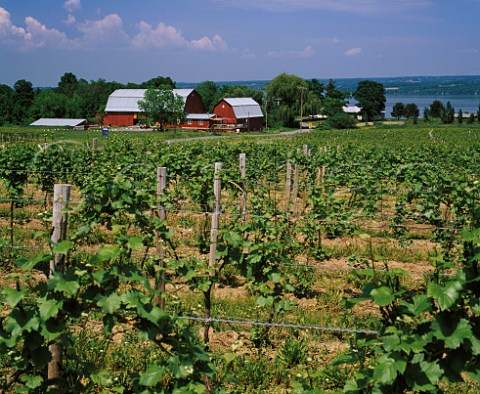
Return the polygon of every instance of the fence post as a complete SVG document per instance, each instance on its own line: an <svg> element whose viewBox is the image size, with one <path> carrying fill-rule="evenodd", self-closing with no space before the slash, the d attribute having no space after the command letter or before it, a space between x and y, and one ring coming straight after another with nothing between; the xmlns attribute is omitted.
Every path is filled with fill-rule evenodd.
<svg viewBox="0 0 480 394"><path fill-rule="evenodd" d="M291 191L292 173L292 166L290 160L287 160L286 167L286 203L287 211L289 208Z"/></svg>
<svg viewBox="0 0 480 394"><path fill-rule="evenodd" d="M219 228L219 219L221 207L220 203L221 201L221 182L220 175L222 168L222 163L216 161L215 166L214 191L215 199L215 205L212 214L211 226L209 264L208 263L209 270L208 274L211 280L211 283L208 290L204 292L205 300L205 314L206 320L204 332L204 343L208 345L209 339L209 330L211 324L209 320L211 316L211 304L214 286L215 266L216 261L215 254L217 247L217 239Z"/></svg>
<svg viewBox="0 0 480 394"><path fill-rule="evenodd" d="M166 287L165 261L165 252L166 250L165 241L157 229L156 236L156 247L158 259L159 260L158 267L159 269L155 276L155 282L156 288L160 293L160 295L156 297L156 302L159 307L163 309L165 308L165 300L164 295ZM164 195L167 184L167 167L159 167L157 170L157 203L161 204L157 209L158 219L163 222L166 220L166 210L160 200L163 195Z"/></svg>
<svg viewBox="0 0 480 394"><path fill-rule="evenodd" d="M239 156L240 164L241 187L242 188L240 200L240 210L243 220L244 221L245 221L246 209L246 180L245 182L246 174L246 154L242 152Z"/></svg>
<svg viewBox="0 0 480 394"><path fill-rule="evenodd" d="M295 215L297 212L297 200L299 184L299 165L295 163L294 172L293 188L292 195L292 211Z"/></svg>
<svg viewBox="0 0 480 394"><path fill-rule="evenodd" d="M53 213L53 231L51 239L52 245L54 245L66 238L67 224L68 215L66 211L70 200L70 195L71 185L67 184L54 184L54 190ZM58 381L61 377L62 373L62 355L63 347L59 344L53 344L48 347L51 354L51 359L48 365L48 380L53 381L54 383L49 387L54 388L59 388L58 384L54 381ZM56 253L50 263L49 278L52 278L56 272L62 272L64 268L64 261L65 255Z"/></svg>
<svg viewBox="0 0 480 394"><path fill-rule="evenodd" d="M94 155L95 155L97 151L98 139L99 138L93 138L92 143L92 150Z"/></svg>

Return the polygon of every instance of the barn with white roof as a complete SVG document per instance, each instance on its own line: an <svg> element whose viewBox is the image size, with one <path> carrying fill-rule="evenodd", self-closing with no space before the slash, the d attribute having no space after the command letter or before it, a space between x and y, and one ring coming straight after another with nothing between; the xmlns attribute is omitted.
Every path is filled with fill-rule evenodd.
<svg viewBox="0 0 480 394"><path fill-rule="evenodd" d="M104 125L111 126L133 126L143 122L140 115L141 111L138 106L138 102L144 99L146 89L118 89L111 94L108 99L105 110ZM199 114L204 113L205 109L201 96L193 89L173 89L173 93L182 97L185 105L184 110L185 115L194 114Z"/></svg>
<svg viewBox="0 0 480 394"><path fill-rule="evenodd" d="M262 130L263 124L263 114L260 106L253 98L225 98L219 101L214 107L213 112L217 117L222 119L222 124L231 126L243 131L257 131Z"/></svg>

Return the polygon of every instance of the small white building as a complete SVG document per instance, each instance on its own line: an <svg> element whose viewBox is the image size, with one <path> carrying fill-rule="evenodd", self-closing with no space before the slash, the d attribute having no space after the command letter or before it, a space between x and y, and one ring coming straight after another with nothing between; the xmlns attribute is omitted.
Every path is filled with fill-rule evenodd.
<svg viewBox="0 0 480 394"><path fill-rule="evenodd" d="M88 123L87 119L74 119L52 118L41 118L36 121L30 124L30 126L56 127L71 127L81 129L88 128Z"/></svg>
<svg viewBox="0 0 480 394"><path fill-rule="evenodd" d="M361 107L359 107L355 105L349 105L347 106L343 106L342 109L345 113L352 116L359 120L363 120L362 119L361 113L362 111Z"/></svg>

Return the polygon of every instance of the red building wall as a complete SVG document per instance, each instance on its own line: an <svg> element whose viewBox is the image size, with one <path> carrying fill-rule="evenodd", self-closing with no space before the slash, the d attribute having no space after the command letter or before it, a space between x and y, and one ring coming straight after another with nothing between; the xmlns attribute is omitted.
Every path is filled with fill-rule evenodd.
<svg viewBox="0 0 480 394"><path fill-rule="evenodd" d="M200 95L194 90L193 90L187 98L186 100L184 112L187 113L205 113L205 107Z"/></svg>
<svg viewBox="0 0 480 394"><path fill-rule="evenodd" d="M135 122L134 115L134 113L110 113L106 115L105 115L104 119L103 124L107 126L133 126Z"/></svg>
<svg viewBox="0 0 480 394"><path fill-rule="evenodd" d="M225 100L221 100L213 109L213 113L219 117L222 117L223 119L222 123L227 124L235 124L239 123L236 118L233 109Z"/></svg>
<svg viewBox="0 0 480 394"><path fill-rule="evenodd" d="M236 118L233 108L224 100L222 100L213 108L213 113L219 117L223 117L222 124L242 124L246 125L246 130L251 131L257 131L262 130L263 126L263 119L262 117L238 118Z"/></svg>

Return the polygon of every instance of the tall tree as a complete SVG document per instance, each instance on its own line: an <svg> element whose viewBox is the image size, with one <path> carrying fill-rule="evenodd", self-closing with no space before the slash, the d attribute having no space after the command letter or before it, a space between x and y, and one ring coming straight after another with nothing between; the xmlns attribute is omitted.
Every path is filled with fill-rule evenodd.
<svg viewBox="0 0 480 394"><path fill-rule="evenodd" d="M214 106L221 98L221 91L219 86L215 82L211 81L205 81L197 85L195 89L201 97L205 106L207 112L211 112Z"/></svg>
<svg viewBox="0 0 480 394"><path fill-rule="evenodd" d="M366 121L372 121L382 113L385 109L385 105L386 99L383 84L375 81L366 80L359 82L357 88L353 94L353 97L358 101L358 105L362 108L362 112Z"/></svg>
<svg viewBox="0 0 480 394"><path fill-rule="evenodd" d="M419 117L420 112L418 106L414 103L409 103L405 105L404 116L408 119L412 118L414 119Z"/></svg>
<svg viewBox="0 0 480 394"><path fill-rule="evenodd" d="M328 83L325 88L325 96L326 98L330 98L342 101L346 100L348 98L349 94L338 89L334 80L330 79Z"/></svg>
<svg viewBox="0 0 480 394"><path fill-rule="evenodd" d="M398 103L395 103L392 109L391 116L396 117L394 118L400 119L400 117L404 116L405 109L405 105L401 102L396 102Z"/></svg>
<svg viewBox="0 0 480 394"><path fill-rule="evenodd" d="M13 112L14 104L14 90L10 87L8 85L0 84L0 126L6 123L12 123L14 116Z"/></svg>
<svg viewBox="0 0 480 394"><path fill-rule="evenodd" d="M33 101L34 97L34 92L33 88L32 83L26 80L22 79L15 82L14 87L15 92L14 95L14 102L13 117L15 122L19 123L23 122L26 118L30 107Z"/></svg>
<svg viewBox="0 0 480 394"><path fill-rule="evenodd" d="M77 89L78 85L78 80L76 76L72 73L70 72L66 72L60 79L60 80L57 86L57 92L61 94L63 94L69 97L73 97Z"/></svg>
<svg viewBox="0 0 480 394"><path fill-rule="evenodd" d="M431 104L430 106L429 113L431 117L438 118L443 118L445 114L445 107L441 101L439 100L434 100Z"/></svg>
<svg viewBox="0 0 480 394"><path fill-rule="evenodd" d="M442 118L442 122L446 124L452 124L454 121L455 114L455 110L450 101L448 101L445 107L445 111L443 116Z"/></svg>
<svg viewBox="0 0 480 394"><path fill-rule="evenodd" d="M159 124L162 131L166 125L175 125L179 124L184 115L184 102L182 97L174 93L172 89L169 85L164 85L157 89L149 89L145 92L144 99L138 102L138 105L141 110L146 116L151 125Z"/></svg>
<svg viewBox="0 0 480 394"><path fill-rule="evenodd" d="M294 108L298 108L300 104L300 93L302 88L308 88L307 82L303 79L293 74L282 73L274 78L271 82L267 83L267 92L270 97L281 102L281 105L285 105Z"/></svg>
<svg viewBox="0 0 480 394"><path fill-rule="evenodd" d="M305 82L307 82L309 91L316 95L319 99L323 99L323 97L325 90L325 85L320 82L316 79L312 79Z"/></svg>

